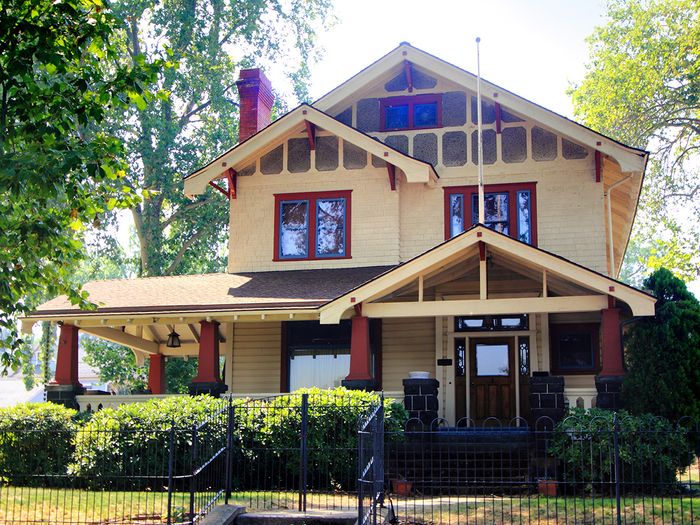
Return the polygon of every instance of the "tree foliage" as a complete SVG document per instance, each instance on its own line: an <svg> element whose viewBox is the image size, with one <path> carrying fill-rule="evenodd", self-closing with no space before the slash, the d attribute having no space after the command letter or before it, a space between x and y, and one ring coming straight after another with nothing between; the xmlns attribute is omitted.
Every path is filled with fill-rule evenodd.
<svg viewBox="0 0 700 525"><path fill-rule="evenodd" d="M625 353L628 369L623 386L623 395L630 411L637 414L650 413L665 417L673 421L685 416L700 418L700 302L686 287L684 283L668 270L663 268L656 271L644 281L644 287L650 290L657 298L655 317L645 317L634 323L625 338Z"/></svg>
<svg viewBox="0 0 700 525"><path fill-rule="evenodd" d="M110 209L134 204L138 197L123 181L123 152L120 141L100 127L111 110L127 106L133 97L142 97L142 85L149 80L153 70L141 56L128 63L121 62L114 42L119 21L101 0L34 0L4 0L0 5L0 326L8 330L7 350L0 352L0 370L17 363L16 351L21 342L16 331L15 315L28 312L41 298L65 293L73 303L89 307L88 297L71 282L71 272L82 253L82 231Z"/></svg>
<svg viewBox="0 0 700 525"><path fill-rule="evenodd" d="M649 149L652 153L642 194L639 213L623 274L628 280L639 281L647 268L657 269L664 264L686 280L691 280L700 274L700 171L698 167L700 142L700 0L608 0L608 23L596 29L589 39L590 59L585 79L571 91L576 116L595 129L632 146Z"/></svg>
<svg viewBox="0 0 700 525"><path fill-rule="evenodd" d="M119 0L114 6L129 22L122 51L128 58L144 54L152 60L160 59L174 66L161 72L151 89L165 95L126 118L118 112L112 123L126 143L129 153L128 184L135 191L141 187L153 191L152 196L131 209L138 239L141 275L164 275L221 271L225 263L229 203L220 194L210 191L191 202L182 192L184 176L235 144L238 130L238 101L235 83L239 69L263 61L274 61L275 67L287 72L298 96L306 97L307 62L315 56L314 42L317 28L325 26L331 0L294 0L290 2L249 0L235 2L176 0L164 3L153 0Z"/></svg>

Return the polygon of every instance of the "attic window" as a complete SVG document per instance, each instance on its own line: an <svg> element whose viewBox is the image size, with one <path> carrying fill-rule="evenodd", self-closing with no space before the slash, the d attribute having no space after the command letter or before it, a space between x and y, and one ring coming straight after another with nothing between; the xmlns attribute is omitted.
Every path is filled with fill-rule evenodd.
<svg viewBox="0 0 700 525"><path fill-rule="evenodd" d="M380 101L381 123L381 131L433 128L441 127L442 100L440 94L423 95L386 98Z"/></svg>
<svg viewBox="0 0 700 525"><path fill-rule="evenodd" d="M324 192L285 194L275 195L275 253L274 260L307 260L341 258L350 258L350 191L340 191L336 192Z"/></svg>

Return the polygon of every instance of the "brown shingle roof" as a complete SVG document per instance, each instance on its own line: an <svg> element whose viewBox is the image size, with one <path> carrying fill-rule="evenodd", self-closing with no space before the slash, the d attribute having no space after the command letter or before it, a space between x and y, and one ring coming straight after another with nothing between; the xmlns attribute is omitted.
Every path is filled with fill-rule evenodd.
<svg viewBox="0 0 700 525"><path fill-rule="evenodd" d="M94 281L85 284L84 288L90 295L89 299L99 306L98 310L84 313L133 313L202 310L227 310L317 307L341 295L391 268L387 266L354 268L257 272L234 274L225 273ZM40 305L31 316L67 314L80 312L78 307L71 305L64 295Z"/></svg>

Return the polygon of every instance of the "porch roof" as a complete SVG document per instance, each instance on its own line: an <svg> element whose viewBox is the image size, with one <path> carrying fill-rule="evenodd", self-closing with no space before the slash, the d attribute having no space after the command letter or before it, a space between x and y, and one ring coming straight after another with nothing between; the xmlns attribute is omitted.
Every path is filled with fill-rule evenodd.
<svg viewBox="0 0 700 525"><path fill-rule="evenodd" d="M465 232L362 284L320 307L320 323L336 323L354 309L361 308L363 314L372 317L406 317L530 313L582 312L601 310L616 300L626 303L635 316L654 316L656 297L624 283L575 263L562 257L495 231L477 223ZM541 281L539 290L523 294L492 294L488 287L487 253L495 254L525 279ZM446 300L424 299L423 295L428 283L442 273L456 273L463 275L472 268L468 266L468 261L476 261L476 297L469 296ZM557 289L547 286L548 275L557 280ZM416 297L397 296L413 287Z"/></svg>
<svg viewBox="0 0 700 525"><path fill-rule="evenodd" d="M231 274L226 273L91 281L85 284L84 288L89 294L89 300L98 305L96 310L81 310L62 295L41 305L29 316L27 320L59 319L70 317L100 317L114 313L120 316L169 313L193 313L254 310L303 309L313 309L354 288L391 268L387 266L334 269L274 271Z"/></svg>

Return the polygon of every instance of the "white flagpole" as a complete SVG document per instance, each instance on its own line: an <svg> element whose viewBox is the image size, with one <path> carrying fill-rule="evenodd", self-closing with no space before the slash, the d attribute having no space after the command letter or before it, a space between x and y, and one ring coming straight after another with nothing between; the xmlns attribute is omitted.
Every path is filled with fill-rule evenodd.
<svg viewBox="0 0 700 525"><path fill-rule="evenodd" d="M480 58L479 51L480 37L476 37L477 53L477 118L478 140L478 219L479 223L484 224L485 219L485 215L483 171L483 149L482 126L482 114L481 91Z"/></svg>

